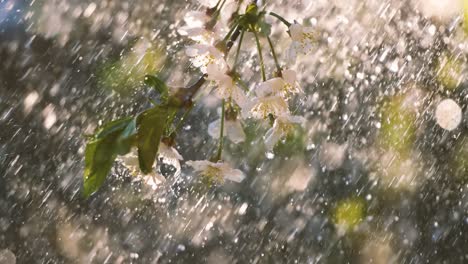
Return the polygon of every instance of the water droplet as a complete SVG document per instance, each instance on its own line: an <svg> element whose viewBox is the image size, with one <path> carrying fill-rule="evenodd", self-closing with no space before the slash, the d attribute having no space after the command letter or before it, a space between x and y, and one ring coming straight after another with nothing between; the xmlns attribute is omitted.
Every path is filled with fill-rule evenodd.
<svg viewBox="0 0 468 264"><path fill-rule="evenodd" d="M270 152L266 152L266 158L271 160L272 159L275 157L274 153Z"/></svg>
<svg viewBox="0 0 468 264"><path fill-rule="evenodd" d="M462 117L462 112L460 106L456 102L451 99L445 99L439 103L436 109L435 115L438 125L444 129L451 131L458 127L461 121Z"/></svg>

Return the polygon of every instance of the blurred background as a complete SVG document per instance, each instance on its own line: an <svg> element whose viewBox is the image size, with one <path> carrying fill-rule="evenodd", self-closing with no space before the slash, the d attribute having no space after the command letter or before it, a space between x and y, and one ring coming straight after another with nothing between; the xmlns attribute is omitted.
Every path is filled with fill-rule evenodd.
<svg viewBox="0 0 468 264"><path fill-rule="evenodd" d="M151 106L147 99L155 94L141 83L144 75L157 73L171 85L180 86L191 82L199 73L191 67L184 53L185 39L177 33L186 12L201 8L196 1L150 0L119 1L59 0L0 0L0 263L468 263L468 133L467 108L468 2L464 0L325 0L265 1L267 9L317 29L317 44L296 66L305 94L291 103L307 120L305 126L296 130L270 153L264 148L262 134L268 129L249 121L244 122L247 141L237 145L228 142L224 158L247 174L244 182L207 186L182 163L182 174L176 175L171 168L161 168L167 180L155 190L132 178L126 169L118 163L98 193L86 200L81 197L85 135L90 134L102 123L125 115L137 113ZM204 159L217 147L207 133L208 124L218 118L219 103L208 96L197 105L182 133L177 146L185 160ZM243 76L252 85L260 80L255 43L248 33L241 54ZM283 25L273 20L272 36L281 55L290 43ZM274 65L269 57L268 69L273 71Z"/></svg>

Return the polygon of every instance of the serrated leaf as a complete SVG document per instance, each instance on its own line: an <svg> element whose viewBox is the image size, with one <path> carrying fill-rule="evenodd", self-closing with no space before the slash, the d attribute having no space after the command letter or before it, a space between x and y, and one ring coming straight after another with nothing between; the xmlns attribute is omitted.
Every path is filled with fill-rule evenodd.
<svg viewBox="0 0 468 264"><path fill-rule="evenodd" d="M165 102L163 103L167 102L169 94L169 90L166 84L161 80L157 77L152 75L146 75L144 81L145 84L152 87L153 88L159 93L161 97L161 101Z"/></svg>
<svg viewBox="0 0 468 264"><path fill-rule="evenodd" d="M165 129L168 116L168 108L165 106L157 106L141 113L137 118L137 138L138 156L140 168L141 171L146 174L150 173L158 151L160 141Z"/></svg>

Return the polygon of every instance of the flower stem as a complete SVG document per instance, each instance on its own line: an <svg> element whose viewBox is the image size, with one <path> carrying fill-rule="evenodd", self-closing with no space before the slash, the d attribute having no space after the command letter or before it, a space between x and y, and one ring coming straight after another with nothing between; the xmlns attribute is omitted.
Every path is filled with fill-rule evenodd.
<svg viewBox="0 0 468 264"><path fill-rule="evenodd" d="M244 0L240 0L239 2L238 0L238 5L236 11L237 15L239 12L240 8L243 3Z"/></svg>
<svg viewBox="0 0 468 264"><path fill-rule="evenodd" d="M265 66L263 58L261 46L258 36L257 32L253 26L252 29L252 30L254 34L256 42L257 48L259 55L260 62L261 66L262 80L265 81L266 81Z"/></svg>
<svg viewBox="0 0 468 264"><path fill-rule="evenodd" d="M269 36L267 36L267 39L273 56L275 63L279 76L282 76L282 70L277 57L276 53L274 49L274 47Z"/></svg>
<svg viewBox="0 0 468 264"><path fill-rule="evenodd" d="M235 79L238 84L247 92L249 92L249 88L247 84L238 76L236 76Z"/></svg>
<svg viewBox="0 0 468 264"><path fill-rule="evenodd" d="M245 31L242 28L242 30L238 44L237 50L236 52L235 59L233 65L233 70L235 70L235 68L236 68L239 56L241 47L242 44Z"/></svg>
<svg viewBox="0 0 468 264"><path fill-rule="evenodd" d="M268 14L278 19L283 23L289 28L291 25L291 23L286 20L286 19L274 12L269 12Z"/></svg>
<svg viewBox="0 0 468 264"><path fill-rule="evenodd" d="M223 147L224 137L224 131L225 113L225 99L222 100L222 105L221 122L219 140L219 144L216 157L216 161L222 160L221 159Z"/></svg>
<svg viewBox="0 0 468 264"><path fill-rule="evenodd" d="M214 16L213 14L214 19L217 19L218 18L221 11L226 1L227 0L219 0L214 8L215 9Z"/></svg>
<svg viewBox="0 0 468 264"><path fill-rule="evenodd" d="M216 3L215 7L212 7L216 10L217 10L219 6L222 1L223 0L218 0L217 5Z"/></svg>
<svg viewBox="0 0 468 264"><path fill-rule="evenodd" d="M237 28L237 23L235 23L224 38L223 41L224 42L225 42L230 38L233 33Z"/></svg>

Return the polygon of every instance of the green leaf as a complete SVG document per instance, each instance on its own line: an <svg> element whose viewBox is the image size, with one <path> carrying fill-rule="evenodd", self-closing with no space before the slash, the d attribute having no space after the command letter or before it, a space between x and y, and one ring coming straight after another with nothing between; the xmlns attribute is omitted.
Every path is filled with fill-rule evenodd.
<svg viewBox="0 0 468 264"><path fill-rule="evenodd" d="M178 108L173 107L169 107L168 110L168 117L166 121L166 125L164 133L168 136L173 128L172 124L175 118L178 111Z"/></svg>
<svg viewBox="0 0 468 264"><path fill-rule="evenodd" d="M95 140L88 143L85 150L85 166L84 179L83 188L84 186L83 195L86 197L88 197L99 189L101 185L102 185L110 170L116 157L114 141L115 137L106 138Z"/></svg>
<svg viewBox="0 0 468 264"><path fill-rule="evenodd" d="M146 75L144 81L145 84L152 87L161 95L161 99L164 103L167 102L169 94L169 91L167 85L161 80L155 76L151 75Z"/></svg>
<svg viewBox="0 0 468 264"><path fill-rule="evenodd" d="M140 169L144 174L150 173L158 151L161 138L163 135L168 117L168 108L165 106L156 106L141 113L137 118L137 140L138 154Z"/></svg>
<svg viewBox="0 0 468 264"><path fill-rule="evenodd" d="M125 128L121 133L117 139L116 145L117 147L117 153L120 155L124 155L130 152L132 146L135 145L136 141L136 137L137 133L136 128L136 119L132 118Z"/></svg>
<svg viewBox="0 0 468 264"><path fill-rule="evenodd" d="M124 118L112 121L99 128L95 134L94 138L96 139L103 138L114 132L118 131L122 131L131 121L134 117L127 117L125 118Z"/></svg>
<svg viewBox="0 0 468 264"><path fill-rule="evenodd" d="M99 189L107 177L118 154L122 155L128 153L134 143L136 135L135 118L129 117L110 122L101 127L87 144L85 151L85 166L83 188L83 196L88 197Z"/></svg>

